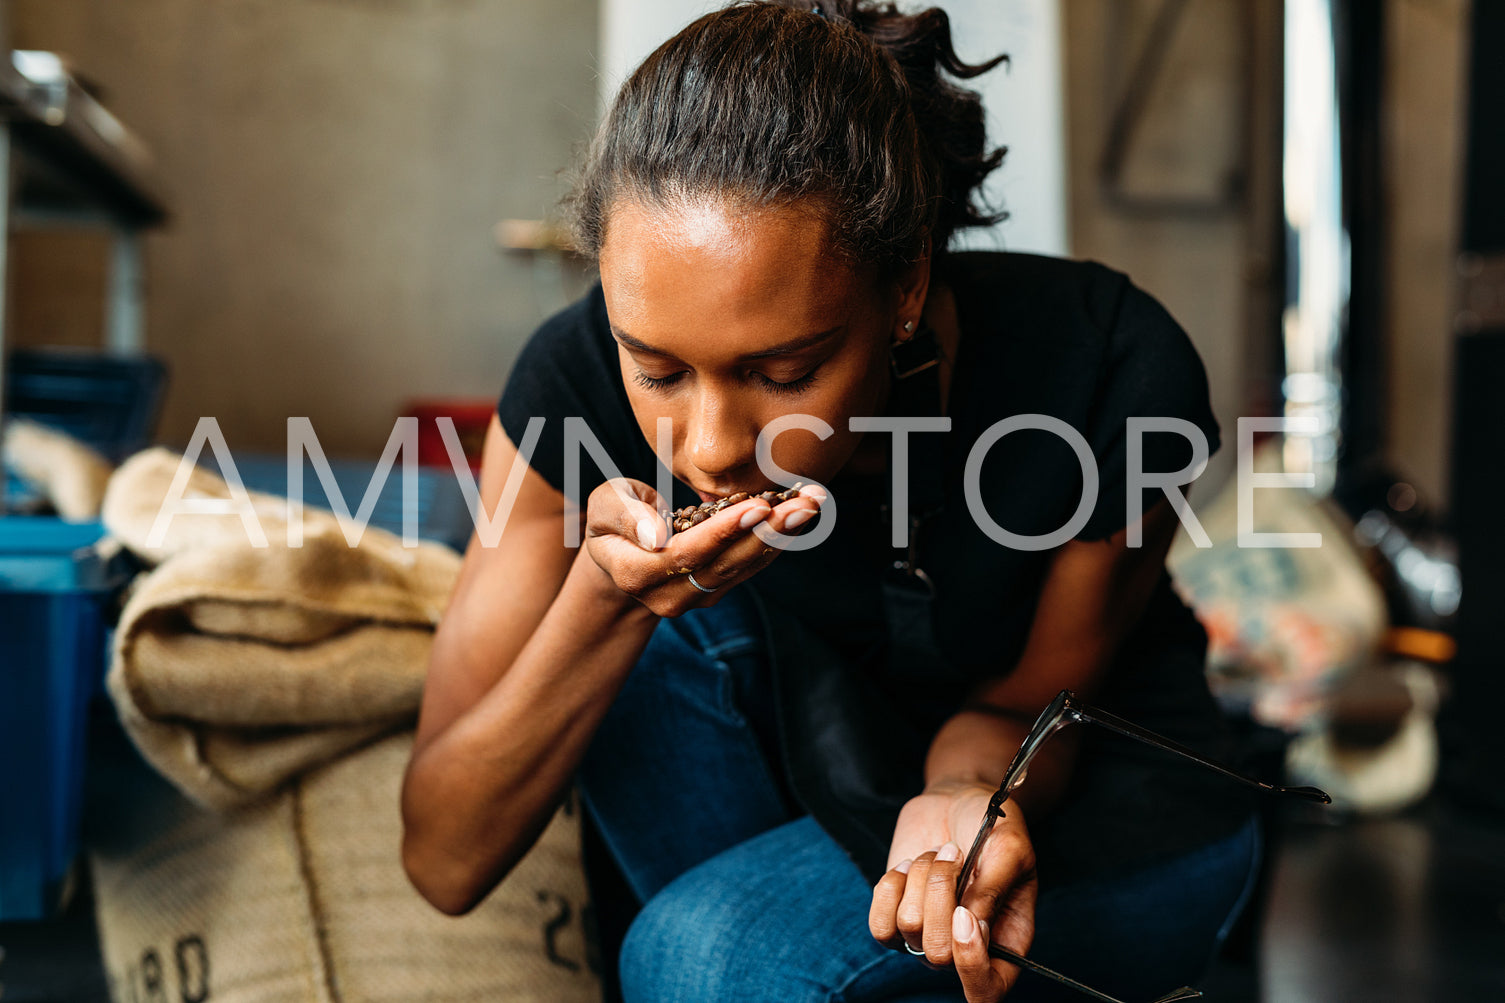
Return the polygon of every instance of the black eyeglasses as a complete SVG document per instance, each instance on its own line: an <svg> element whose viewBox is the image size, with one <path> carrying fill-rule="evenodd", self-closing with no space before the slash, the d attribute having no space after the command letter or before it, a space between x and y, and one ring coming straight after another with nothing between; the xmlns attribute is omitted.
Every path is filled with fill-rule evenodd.
<svg viewBox="0 0 1505 1003"><path fill-rule="evenodd" d="M956 896L959 903L983 845L997 820L1004 815L1003 804L1026 779L1029 764L1049 737L1071 724L1096 724L1116 733L1183 757L1245 785L1272 794L1287 794L1318 803L1331 804L1330 796L1316 787L1283 787L1256 780L1108 712L1083 704L1070 690L1062 690L1038 717L1011 762L996 793L991 798L983 820L957 878ZM1104 1003L1123 1003L1115 998L1085 985L998 945L989 944L990 955L1058 982ZM1164 1003L1201 997L1199 990L1183 987L1152 1002Z"/></svg>

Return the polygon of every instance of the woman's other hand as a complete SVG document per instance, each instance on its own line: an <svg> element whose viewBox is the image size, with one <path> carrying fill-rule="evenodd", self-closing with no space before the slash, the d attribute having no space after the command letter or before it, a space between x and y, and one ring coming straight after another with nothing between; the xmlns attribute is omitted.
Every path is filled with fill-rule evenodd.
<svg viewBox="0 0 1505 1003"><path fill-rule="evenodd" d="M752 530L763 521L780 533L792 533L818 511L826 496L822 489L812 485L801 490L799 495L773 508L759 497L745 499L686 531L672 534L665 517L670 511L669 503L648 484L630 478L616 478L599 485L587 499L585 541L590 555L620 591L632 596L658 616L675 617L692 608L714 606L728 586L742 582L770 563L781 549L764 543ZM702 592L685 580L692 571L698 583L716 592Z"/></svg>
<svg viewBox="0 0 1505 1003"><path fill-rule="evenodd" d="M925 962L934 967L955 966L969 1003L992 1003L1007 993L1018 977L1018 968L988 955L989 942L1025 955L1033 939L1037 886L1033 846L1018 805L1009 799L982 849L959 906L955 896L955 884L964 859L981 824L994 789L977 783L936 783L906 804L901 813L890 850L890 868L875 887L869 918L871 935L888 947L904 951L906 943L925 952Z"/></svg>

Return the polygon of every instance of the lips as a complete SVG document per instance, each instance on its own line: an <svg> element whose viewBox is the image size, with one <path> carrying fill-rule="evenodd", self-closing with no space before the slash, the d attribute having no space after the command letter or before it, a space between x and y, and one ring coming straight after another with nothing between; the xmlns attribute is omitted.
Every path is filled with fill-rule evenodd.
<svg viewBox="0 0 1505 1003"><path fill-rule="evenodd" d="M772 486L752 490L733 488L713 493L695 489L697 494L703 502L712 502L731 495L744 491L750 496L761 493L767 490L779 490Z"/></svg>

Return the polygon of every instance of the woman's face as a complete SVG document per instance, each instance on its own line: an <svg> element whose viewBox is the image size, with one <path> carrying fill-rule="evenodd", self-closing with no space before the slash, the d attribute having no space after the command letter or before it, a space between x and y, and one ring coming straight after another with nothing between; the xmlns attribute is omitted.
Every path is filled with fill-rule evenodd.
<svg viewBox="0 0 1505 1003"><path fill-rule="evenodd" d="M799 427L780 432L771 445L772 462L803 480L827 483L850 459L862 435L848 430L848 417L881 414L889 385L888 346L906 320L919 320L927 274L880 289L873 274L852 269L830 250L825 224L814 214L791 209L745 211L716 201L668 211L625 201L613 208L599 260L604 296L630 402L645 439L654 446L661 415L673 420L673 474L707 498L775 486L756 464L756 444L760 430L781 415L796 413L818 417L835 430L827 440Z"/></svg>

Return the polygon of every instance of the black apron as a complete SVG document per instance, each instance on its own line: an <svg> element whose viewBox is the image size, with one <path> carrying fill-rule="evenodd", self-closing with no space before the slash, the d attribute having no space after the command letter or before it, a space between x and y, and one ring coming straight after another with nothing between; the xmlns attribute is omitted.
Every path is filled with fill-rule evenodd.
<svg viewBox="0 0 1505 1003"><path fill-rule="evenodd" d="M779 749L789 790L873 883L882 876L900 811L924 786L923 766L932 737L977 681L950 661L935 640L932 591L925 582L926 527L938 519L969 517L944 508L942 450L910 448L911 548L892 549L886 501L892 496L891 474L832 482L844 531L821 544L833 559L820 562L821 581L780 590L780 576L798 572L797 554L786 555L748 581L764 621L775 699ZM1042 881L1066 882L1176 855L1238 829L1253 810L1253 796L1247 789L1162 752L1090 727L1083 732L1071 782L1050 817L1029 820ZM1127 639L1093 702L1220 760L1240 765L1239 751L1205 685L1205 634L1161 575L1139 624ZM941 413L935 368L895 384L888 413L931 416Z"/></svg>

